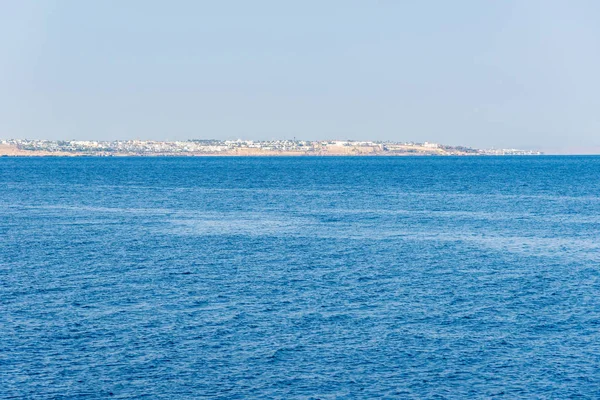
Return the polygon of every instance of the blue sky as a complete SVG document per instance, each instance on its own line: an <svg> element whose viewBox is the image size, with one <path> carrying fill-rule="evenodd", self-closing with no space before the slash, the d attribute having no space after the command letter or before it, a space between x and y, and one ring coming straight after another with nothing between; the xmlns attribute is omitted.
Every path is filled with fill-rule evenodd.
<svg viewBox="0 0 600 400"><path fill-rule="evenodd" d="M590 149L600 145L600 2L590 0L452 1L152 1L148 0L90 1L0 1L0 137L70 139L305 138L320 138L429 141L485 147L527 147L557 149Z"/></svg>

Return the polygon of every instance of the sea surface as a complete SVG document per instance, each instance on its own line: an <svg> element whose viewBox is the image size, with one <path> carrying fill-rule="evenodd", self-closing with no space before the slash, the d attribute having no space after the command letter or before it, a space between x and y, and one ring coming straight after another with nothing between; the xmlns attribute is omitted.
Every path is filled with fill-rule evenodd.
<svg viewBox="0 0 600 400"><path fill-rule="evenodd" d="M0 158L0 398L32 399L113 398L184 399L204 398L231 399L427 398L446 399L485 398L600 399L600 157L310 157L234 158Z"/></svg>

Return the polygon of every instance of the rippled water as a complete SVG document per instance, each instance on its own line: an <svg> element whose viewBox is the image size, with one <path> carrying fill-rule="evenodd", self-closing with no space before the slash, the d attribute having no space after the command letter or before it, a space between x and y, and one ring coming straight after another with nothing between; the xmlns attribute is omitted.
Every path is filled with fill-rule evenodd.
<svg viewBox="0 0 600 400"><path fill-rule="evenodd" d="M385 158L0 158L0 398L276 398L600 398L600 157Z"/></svg>

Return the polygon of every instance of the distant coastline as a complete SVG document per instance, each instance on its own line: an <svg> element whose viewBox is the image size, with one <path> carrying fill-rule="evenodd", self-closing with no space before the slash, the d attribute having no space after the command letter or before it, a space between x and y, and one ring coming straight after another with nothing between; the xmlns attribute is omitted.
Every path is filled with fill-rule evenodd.
<svg viewBox="0 0 600 400"><path fill-rule="evenodd" d="M262 141L232 140L147 141L137 140L115 141L78 141L72 140L62 141L13 139L0 140L0 156L25 156L40 157L49 156L62 157L85 156L99 156L103 157L120 156L416 156L470 156L493 155L541 155L543 152L514 149L478 149L461 146L452 146L435 143L354 141L346 140L317 141L283 140Z"/></svg>

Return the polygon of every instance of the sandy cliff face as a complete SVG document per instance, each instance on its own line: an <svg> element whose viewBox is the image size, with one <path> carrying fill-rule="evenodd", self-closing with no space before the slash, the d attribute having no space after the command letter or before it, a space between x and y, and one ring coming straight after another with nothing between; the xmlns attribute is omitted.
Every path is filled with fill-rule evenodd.
<svg viewBox="0 0 600 400"><path fill-rule="evenodd" d="M36 151L24 150L18 149L17 146L13 145L4 144L0 144L0 156L75 156L79 155L74 153L60 152Z"/></svg>

